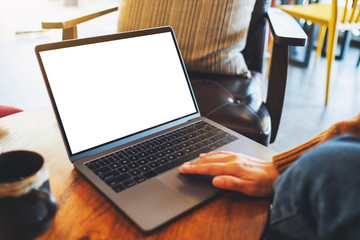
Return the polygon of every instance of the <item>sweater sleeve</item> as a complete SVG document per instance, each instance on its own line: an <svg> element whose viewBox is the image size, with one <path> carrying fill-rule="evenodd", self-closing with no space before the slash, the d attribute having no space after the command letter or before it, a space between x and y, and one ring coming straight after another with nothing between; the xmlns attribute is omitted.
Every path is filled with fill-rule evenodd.
<svg viewBox="0 0 360 240"><path fill-rule="evenodd" d="M319 134L310 140L294 148L279 154L273 156L273 162L277 169L280 174L293 164L302 154L324 142L330 139L340 135L348 133L360 136L360 113L358 115L351 119L344 121L339 122L331 126L330 128Z"/></svg>

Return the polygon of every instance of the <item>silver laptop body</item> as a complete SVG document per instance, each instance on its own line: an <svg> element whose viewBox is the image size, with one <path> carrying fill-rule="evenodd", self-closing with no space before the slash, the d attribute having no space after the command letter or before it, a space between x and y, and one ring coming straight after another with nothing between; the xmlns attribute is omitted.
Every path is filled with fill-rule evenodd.
<svg viewBox="0 0 360 240"><path fill-rule="evenodd" d="M191 86L173 31L170 27L156 28L39 45L35 50L69 158L79 172L143 231L149 232L192 209L201 203L214 197L220 191L211 185L211 176L187 176L179 174L177 167L185 161L196 159L200 152L220 150L239 152L270 161L275 152L243 136L201 116ZM187 131L204 125L208 129L227 137L224 141L217 137L206 140L211 145L203 147L186 136L174 143L171 137L182 131ZM151 149L154 145L168 140L174 148L168 152L162 152L160 147ZM175 149L181 145L187 145L187 149L179 151ZM127 168L133 171L123 175ZM166 162L164 166L159 167L160 162ZM141 166L140 170L135 169L136 164ZM186 154L189 149L194 151L190 154Z"/></svg>

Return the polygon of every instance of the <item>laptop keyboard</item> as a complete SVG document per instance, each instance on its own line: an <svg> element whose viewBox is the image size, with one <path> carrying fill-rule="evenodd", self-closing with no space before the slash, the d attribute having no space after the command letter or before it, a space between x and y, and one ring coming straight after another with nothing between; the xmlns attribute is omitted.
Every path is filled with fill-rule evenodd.
<svg viewBox="0 0 360 240"><path fill-rule="evenodd" d="M205 153L216 149L238 139L238 138L215 127L205 122L201 121L172 132L157 137L130 147L92 161L85 163L87 167L116 192L124 190L184 163L198 157L200 153Z"/></svg>

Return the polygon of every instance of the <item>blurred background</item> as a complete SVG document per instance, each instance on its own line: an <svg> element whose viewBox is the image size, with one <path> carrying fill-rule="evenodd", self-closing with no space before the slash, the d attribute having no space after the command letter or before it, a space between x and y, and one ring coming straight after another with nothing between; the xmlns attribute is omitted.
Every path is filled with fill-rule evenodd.
<svg viewBox="0 0 360 240"><path fill-rule="evenodd" d="M50 105L39 67L34 52L34 47L39 44L57 41L61 41L62 37L61 30L42 30L41 25L41 21L58 21L71 19L101 9L118 5L119 0L14 0L0 0L0 104L14 106L25 110L48 106ZM78 29L79 36L83 37L111 33L116 33L118 13L112 13L92 21L81 24Z"/></svg>
<svg viewBox="0 0 360 240"><path fill-rule="evenodd" d="M49 107L50 103L33 48L38 44L57 41L61 40L61 30L41 30L41 21L57 21L66 20L99 10L109 8L119 4L119 0L0 0L0 104L12 106L27 110L45 107ZM286 150L303 142L337 121L351 117L360 112L360 67L355 66L360 54L359 36L351 32L350 41L342 59L337 60L333 63L330 87L330 94L328 106L324 106L326 70L326 57L321 57L314 68L314 48L317 43L311 39L306 47L291 49L290 54L291 61L288 72L288 80L283 113L277 138L275 142L270 147L278 151ZM116 32L117 26L118 13L114 12L78 26L78 36L82 37L106 34ZM316 39L316 26L307 22L299 21L309 35L313 34L312 39Z"/></svg>

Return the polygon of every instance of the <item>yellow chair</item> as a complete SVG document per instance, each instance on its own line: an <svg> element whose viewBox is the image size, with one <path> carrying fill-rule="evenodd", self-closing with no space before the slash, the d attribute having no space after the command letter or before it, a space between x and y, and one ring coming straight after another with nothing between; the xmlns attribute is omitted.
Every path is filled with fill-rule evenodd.
<svg viewBox="0 0 360 240"><path fill-rule="evenodd" d="M325 106L328 102L329 86L332 61L335 59L335 51L337 43L338 31L360 29L360 14L358 0L347 0L343 6L338 5L338 0L332 0L332 4L325 4L317 3L306 5L281 5L278 7L295 18L309 21L320 26L318 37L318 42L316 50L316 54L315 65L320 55L324 40L326 29L328 29L327 50L326 54L327 62L327 74L326 85Z"/></svg>

